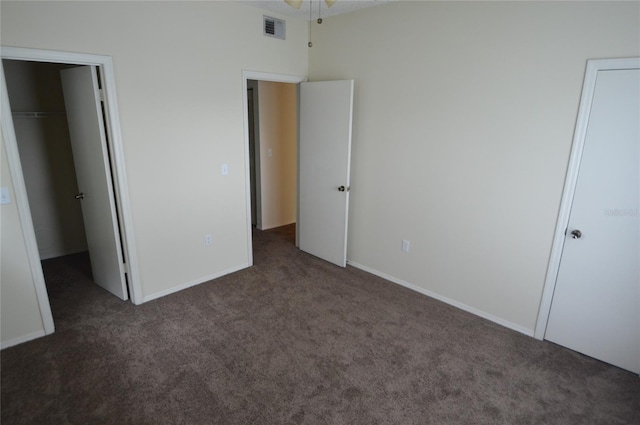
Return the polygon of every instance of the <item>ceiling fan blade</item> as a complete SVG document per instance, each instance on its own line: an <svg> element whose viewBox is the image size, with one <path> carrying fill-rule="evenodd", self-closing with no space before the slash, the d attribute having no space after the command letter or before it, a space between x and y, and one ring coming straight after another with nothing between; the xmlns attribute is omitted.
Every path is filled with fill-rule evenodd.
<svg viewBox="0 0 640 425"><path fill-rule="evenodd" d="M296 9L300 9L303 0L284 0L284 2L290 6L295 8Z"/></svg>
<svg viewBox="0 0 640 425"><path fill-rule="evenodd" d="M336 1L337 0L325 0L325 2L327 6L327 7L331 7Z"/></svg>

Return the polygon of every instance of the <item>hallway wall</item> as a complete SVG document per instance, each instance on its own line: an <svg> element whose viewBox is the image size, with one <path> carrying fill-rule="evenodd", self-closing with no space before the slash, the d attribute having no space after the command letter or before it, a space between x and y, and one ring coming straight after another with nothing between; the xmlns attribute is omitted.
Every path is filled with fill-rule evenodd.
<svg viewBox="0 0 640 425"><path fill-rule="evenodd" d="M297 84L258 81L259 122L259 145L261 209L261 229L265 230L289 224L296 223L297 156Z"/></svg>

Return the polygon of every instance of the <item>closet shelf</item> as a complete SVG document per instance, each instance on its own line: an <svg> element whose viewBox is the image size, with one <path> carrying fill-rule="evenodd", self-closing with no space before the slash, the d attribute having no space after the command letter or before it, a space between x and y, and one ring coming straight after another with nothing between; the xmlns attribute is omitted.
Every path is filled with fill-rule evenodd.
<svg viewBox="0 0 640 425"><path fill-rule="evenodd" d="M64 116L66 112L62 111L37 111L29 112L23 111L25 112L12 112L13 117L19 119L35 119L52 117L57 116Z"/></svg>

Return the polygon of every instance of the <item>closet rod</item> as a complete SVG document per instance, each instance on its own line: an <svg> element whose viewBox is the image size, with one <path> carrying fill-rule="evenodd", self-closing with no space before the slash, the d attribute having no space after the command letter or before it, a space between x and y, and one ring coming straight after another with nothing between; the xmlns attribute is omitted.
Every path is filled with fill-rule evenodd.
<svg viewBox="0 0 640 425"><path fill-rule="evenodd" d="M64 116L66 112L60 111L37 111L35 112L13 112L12 114L14 118L23 119L32 119L45 118L55 116Z"/></svg>

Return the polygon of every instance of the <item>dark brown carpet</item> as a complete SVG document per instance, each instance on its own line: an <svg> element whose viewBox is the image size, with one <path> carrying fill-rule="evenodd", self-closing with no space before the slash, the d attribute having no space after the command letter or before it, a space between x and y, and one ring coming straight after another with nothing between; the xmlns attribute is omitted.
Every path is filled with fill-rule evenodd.
<svg viewBox="0 0 640 425"><path fill-rule="evenodd" d="M640 381L637 376L547 342L540 342L353 268L344 270L297 251L292 242L293 227L255 233L255 267L137 307L118 300L90 282L84 254L44 261L57 333L1 352L1 424L376 424L640 424Z"/></svg>

